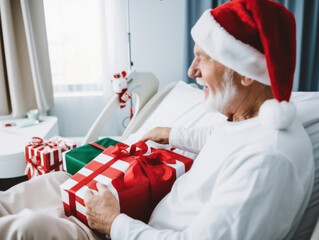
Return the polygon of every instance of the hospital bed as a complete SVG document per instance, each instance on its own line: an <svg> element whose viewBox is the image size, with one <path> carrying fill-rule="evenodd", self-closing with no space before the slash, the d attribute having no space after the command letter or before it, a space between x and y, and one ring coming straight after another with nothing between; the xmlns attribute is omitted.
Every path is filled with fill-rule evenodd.
<svg viewBox="0 0 319 240"><path fill-rule="evenodd" d="M136 142L147 132L153 128L159 126L165 126L172 127L176 126L191 127L211 126L225 119L225 116L218 113L210 113L205 111L202 103L204 98L203 93L196 85L182 82L173 82L158 91L158 81L153 74L145 72L139 72L136 79L128 85L128 89L133 95L135 112L136 113L123 133L118 139L129 144ZM293 92L291 99L297 106L297 115L303 124L311 140L313 147L315 166L315 176L313 189L311 198L304 217L297 231L299 235L307 236L307 238L295 238L298 239L304 239L319 240L319 136L319 92ZM115 109L119 107L118 98L116 94L105 107L96 120L89 131L82 144L97 140L101 131L107 122L108 118L112 115ZM178 152L190 157L196 157L193 153L177 150ZM312 229L315 229L312 234Z"/></svg>

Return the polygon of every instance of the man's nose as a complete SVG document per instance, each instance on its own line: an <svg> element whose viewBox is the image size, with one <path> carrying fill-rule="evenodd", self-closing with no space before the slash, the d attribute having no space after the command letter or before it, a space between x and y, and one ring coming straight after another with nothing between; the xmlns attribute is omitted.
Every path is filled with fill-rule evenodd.
<svg viewBox="0 0 319 240"><path fill-rule="evenodd" d="M196 66L195 59L190 66L188 70L188 75L190 78L194 78L199 77L199 71Z"/></svg>

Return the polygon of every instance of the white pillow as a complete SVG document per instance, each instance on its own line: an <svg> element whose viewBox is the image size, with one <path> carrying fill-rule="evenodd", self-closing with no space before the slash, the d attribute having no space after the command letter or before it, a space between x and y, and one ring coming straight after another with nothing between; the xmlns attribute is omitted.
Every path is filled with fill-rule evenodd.
<svg viewBox="0 0 319 240"><path fill-rule="evenodd" d="M318 218L319 214L319 110L319 92L293 92L291 100L297 105L297 116L301 121L304 125L305 129L309 136L313 146L314 161L315 165L315 170L314 183L309 203L301 222L296 231L293 239L310 239L313 230Z"/></svg>
<svg viewBox="0 0 319 240"><path fill-rule="evenodd" d="M316 122L319 122L319 92L293 92L291 97L291 101L295 103L297 108L297 115L303 124L305 128Z"/></svg>

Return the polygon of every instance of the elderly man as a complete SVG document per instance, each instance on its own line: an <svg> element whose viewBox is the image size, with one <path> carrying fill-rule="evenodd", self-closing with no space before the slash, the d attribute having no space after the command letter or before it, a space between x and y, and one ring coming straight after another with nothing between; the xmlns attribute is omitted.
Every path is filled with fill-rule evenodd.
<svg viewBox="0 0 319 240"><path fill-rule="evenodd" d="M291 92L295 63L295 24L293 15L280 4L267 0L234 0L204 13L192 29L192 36L195 42L194 54L195 58L189 69L189 76L196 79L204 88L207 110L222 112L228 119L212 129L156 128L145 135L143 140L150 140L199 153L190 171L179 178L175 183L171 191L156 207L148 224L135 220L120 212L119 204L110 191L103 185L98 185L99 196L87 191L85 197L89 226L104 234L109 234L113 240L120 239L246 239L257 240L291 239L300 221L309 200L313 178L313 159L310 141L302 126L295 117L295 107L289 100ZM36 215L28 210L20 211L26 206L13 207L2 202L0 213L11 212L18 214L4 217L1 227L10 229L0 231L1 236L48 237L84 239L98 237L93 232L73 218L66 220L53 208L46 208L47 212ZM47 192L54 192L54 186L68 178L60 174L49 174L53 190ZM17 185L15 192L26 192L36 194L31 181L23 188ZM29 216L32 221L27 225L20 216ZM41 209L41 200L29 207ZM4 193L1 201L9 200L8 194ZM44 219L50 227L42 228ZM56 200L52 200L52 206L56 205Z"/></svg>
<svg viewBox="0 0 319 240"><path fill-rule="evenodd" d="M112 239L274 239L290 239L293 234L292 230L297 226L308 202L313 180L313 164L310 142L302 126L295 118L295 106L288 102L290 97L295 63L295 25L293 15L282 6L274 2L263 0L240 0L229 2L203 14L192 30L192 36L195 42L194 54L195 58L187 73L204 86L207 109L221 112L229 119L215 129L156 128L144 136L144 140L151 140L161 143L168 143L175 147L199 153L191 170L176 181L171 191L158 205L152 215L148 225L130 218L120 213L118 205L111 193L104 186L99 186L101 195L95 197L89 191L86 196L89 224L97 230L111 234Z"/></svg>

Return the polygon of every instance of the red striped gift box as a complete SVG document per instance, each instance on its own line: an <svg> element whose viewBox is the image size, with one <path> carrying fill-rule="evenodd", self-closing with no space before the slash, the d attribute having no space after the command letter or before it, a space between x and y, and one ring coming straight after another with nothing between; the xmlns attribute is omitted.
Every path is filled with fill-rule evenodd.
<svg viewBox="0 0 319 240"><path fill-rule="evenodd" d="M75 143L66 139L62 138L58 136L56 136L48 140L45 140L41 138L37 137L33 137L27 146L25 146L26 173L28 176L28 180L36 176L44 174L53 171L58 171L62 170L62 153L76 147Z"/></svg>
<svg viewBox="0 0 319 240"><path fill-rule="evenodd" d="M121 212L126 214L136 219L146 222L148 221L151 213L157 204L170 190L175 180L181 175L190 169L193 162L192 159L170 151L159 149L152 149L148 150L148 146L143 142L138 142L130 147L122 143L109 147L69 179L60 186L64 209L67 216L74 215L83 222L87 224L85 213L84 195L86 189L90 189L98 195L96 185L97 182L107 185L108 189L112 192L120 204Z"/></svg>

